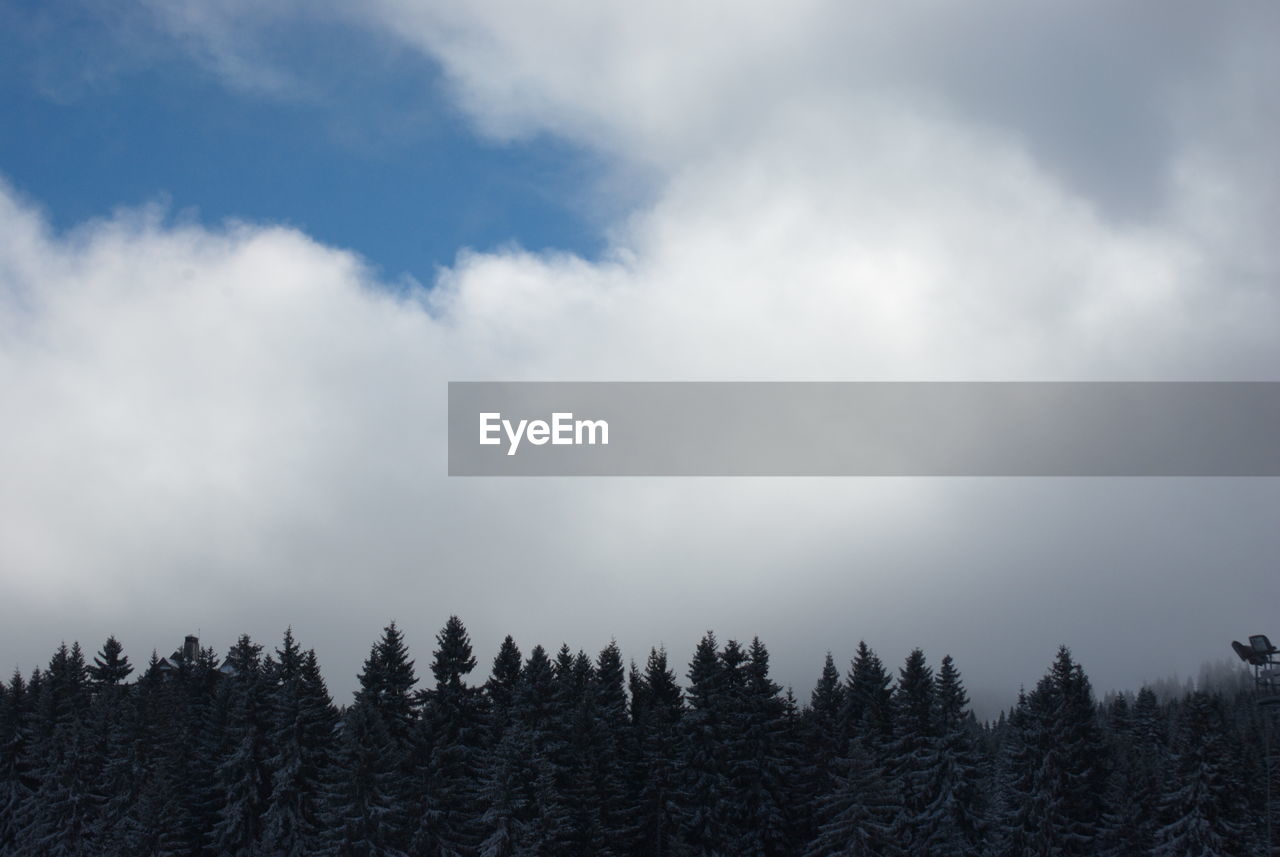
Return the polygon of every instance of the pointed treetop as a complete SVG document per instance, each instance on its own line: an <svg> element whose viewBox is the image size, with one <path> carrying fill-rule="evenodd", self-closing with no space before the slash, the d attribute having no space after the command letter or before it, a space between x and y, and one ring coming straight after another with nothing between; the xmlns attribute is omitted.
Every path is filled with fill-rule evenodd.
<svg viewBox="0 0 1280 857"><path fill-rule="evenodd" d="M437 648L433 653L432 672L438 691L443 692L447 689L457 690L462 687L464 677L470 674L477 664L469 636L461 620L456 615L450 617L436 638Z"/></svg>
<svg viewBox="0 0 1280 857"><path fill-rule="evenodd" d="M818 681L811 695L810 708L821 724L828 725L836 722L844 703L844 690L832 655L829 650L825 657L824 664Z"/></svg>
<svg viewBox="0 0 1280 857"><path fill-rule="evenodd" d="M109 636L98 655L94 659L94 664L88 668L89 675L95 684L102 687L119 685L134 671L127 656L123 654L123 647L114 636Z"/></svg>

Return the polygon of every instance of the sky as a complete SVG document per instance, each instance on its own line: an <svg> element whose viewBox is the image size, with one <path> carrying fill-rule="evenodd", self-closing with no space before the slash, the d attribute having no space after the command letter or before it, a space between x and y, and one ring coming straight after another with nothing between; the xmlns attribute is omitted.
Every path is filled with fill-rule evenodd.
<svg viewBox="0 0 1280 857"><path fill-rule="evenodd" d="M704 2L335 2L3 2L0 13L0 665L31 670L65 638L95 649L113 633L138 663L194 632L221 651L242 631L271 646L288 626L317 653L340 702L382 626L396 619L425 675L435 632L455 613L469 626L484 672L502 637L596 652L612 638L636 661L659 645L683 666L703 632L769 645L775 678L806 699L828 650L844 665L863 638L894 668L918 645L934 664L950 652L985 710L1010 703L1067 643L1102 691L1198 670L1248 633L1277 633L1280 485L1273 479L449 479L445 474L445 394L448 380L1280 380L1280 175L1273 149L1280 136L1280 8L1271 2L973 3Z"/></svg>

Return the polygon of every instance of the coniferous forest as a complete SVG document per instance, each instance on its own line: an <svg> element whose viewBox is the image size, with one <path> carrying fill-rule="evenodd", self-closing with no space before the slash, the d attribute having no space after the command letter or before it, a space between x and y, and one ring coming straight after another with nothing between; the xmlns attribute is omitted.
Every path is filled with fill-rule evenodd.
<svg viewBox="0 0 1280 857"><path fill-rule="evenodd" d="M437 636L429 667L421 677L396 625L387 627L365 660L353 704L335 707L314 656L287 633L272 651L242 636L223 659L195 645L136 670L114 637L90 658L76 645L59 647L46 668L0 685L0 855L40 855L341 855L697 857L834 857L838 855L1065 855L1254 855L1265 848L1264 726L1247 692L1198 692L1161 700L1150 689L1097 702L1083 668L1062 648L1041 680L993 722L979 723L971 713L960 671L948 656L932 666L918 649L894 670L862 643L844 673L829 655L807 700L798 700L771 680L765 644L702 639L684 670L658 650L628 667L614 644L593 657L570 649L521 651L509 636L484 677L463 624L453 617Z"/></svg>

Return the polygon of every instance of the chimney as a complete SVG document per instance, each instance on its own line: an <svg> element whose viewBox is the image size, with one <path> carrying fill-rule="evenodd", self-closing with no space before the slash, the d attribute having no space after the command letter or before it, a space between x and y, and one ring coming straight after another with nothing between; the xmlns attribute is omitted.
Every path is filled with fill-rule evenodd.
<svg viewBox="0 0 1280 857"><path fill-rule="evenodd" d="M188 663L194 663L199 653L199 642L198 637L191 635L187 635L184 640L183 653L183 659Z"/></svg>

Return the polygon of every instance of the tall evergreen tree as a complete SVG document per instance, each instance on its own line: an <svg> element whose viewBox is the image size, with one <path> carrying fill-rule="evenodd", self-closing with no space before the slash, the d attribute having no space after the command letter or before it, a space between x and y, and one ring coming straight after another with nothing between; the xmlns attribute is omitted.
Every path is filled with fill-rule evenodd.
<svg viewBox="0 0 1280 857"><path fill-rule="evenodd" d="M1154 857L1201 857L1208 854L1217 857L1245 857L1252 849L1242 812L1242 783L1229 741L1223 711L1207 693L1195 692L1186 700L1176 740L1172 768L1175 776L1170 778L1161 806L1164 825L1156 831Z"/></svg>
<svg viewBox="0 0 1280 857"><path fill-rule="evenodd" d="M592 837L599 840L601 856L623 853L634 822L627 795L627 778L624 766L630 729L622 654L614 640L601 650L590 672L588 691L589 697L581 708L581 715L586 719L582 749L585 754L583 774L588 778L598 806L598 814L594 822L599 829Z"/></svg>
<svg viewBox="0 0 1280 857"><path fill-rule="evenodd" d="M530 773L523 745L524 734L516 720L516 702L523 677L522 656L512 637L508 635L504 639L494 660L484 691L489 719L489 741L483 760L483 773L480 785L479 853L483 857L511 857L521 848L525 835L528 804L525 781Z"/></svg>
<svg viewBox="0 0 1280 857"><path fill-rule="evenodd" d="M770 857L787 853L794 824L790 814L792 765L789 760L790 750L787 719L787 705L780 688L769 676L769 657L767 648L755 637L747 650L747 657L743 667L743 683L740 709L735 713L730 745L730 764L731 780L739 798L734 808L739 833L735 849L737 854Z"/></svg>
<svg viewBox="0 0 1280 857"><path fill-rule="evenodd" d="M420 778L423 800L412 852L423 857L458 857L471 853L479 839L477 785L483 768L484 714L480 690L466 685L466 678L476 666L469 637L459 617L451 616L437 637L431 670L435 681L434 688L426 692L422 717L424 753Z"/></svg>
<svg viewBox="0 0 1280 857"><path fill-rule="evenodd" d="M15 670L0 704L0 855L15 855L21 826L19 821L24 816L33 785L27 766L31 758L26 746L31 734L32 703L20 671Z"/></svg>
<svg viewBox="0 0 1280 857"><path fill-rule="evenodd" d="M882 743L888 741L892 734L893 711L891 685L892 679L879 658L864 641L860 641L847 678L844 696L845 707L843 717L845 739L865 736L872 742L870 746L878 748Z"/></svg>
<svg viewBox="0 0 1280 857"><path fill-rule="evenodd" d="M817 833L817 810L819 801L835 789L839 760L845 748L842 716L845 706L845 691L832 654L828 651L818 680L811 694L809 705L802 714L799 726L800 747L798 753L796 777L797 798L796 805L796 836L802 842L810 842Z"/></svg>
<svg viewBox="0 0 1280 857"><path fill-rule="evenodd" d="M98 655L94 659L94 664L87 669L94 685L98 688L113 687L122 683L134 671L127 656L123 654L123 647L114 636L109 636Z"/></svg>
<svg viewBox="0 0 1280 857"><path fill-rule="evenodd" d="M359 676L360 689L357 694L357 704L373 707L377 710L394 747L406 757L411 744L415 715L413 688L417 681L414 669L414 661L410 659L402 633L393 620L383 631L381 638L374 644Z"/></svg>
<svg viewBox="0 0 1280 857"><path fill-rule="evenodd" d="M975 857L983 852L988 821L983 765L975 737L976 727L968 710L968 697L953 659L946 655L935 678L934 709L936 747L930 772L929 805L925 807L921 826L928 834L921 842L922 853L960 857Z"/></svg>
<svg viewBox="0 0 1280 857"><path fill-rule="evenodd" d="M1153 692L1144 686L1130 707L1127 695L1119 694L1111 704L1107 724L1114 763L1107 787L1106 831L1109 854L1118 857L1130 854L1150 854L1155 844L1155 833L1159 826L1159 806L1162 795L1162 783L1168 763L1169 751L1157 700Z"/></svg>
<svg viewBox="0 0 1280 857"><path fill-rule="evenodd" d="M1088 678L1064 645L1048 673L1032 693L1023 698L1011 721L1011 736L1002 779L1002 854L1065 855L1090 855L1106 850L1105 797L1109 766Z"/></svg>
<svg viewBox="0 0 1280 857"><path fill-rule="evenodd" d="M63 642L55 653L39 687L32 740L25 747L29 755L26 766L35 786L26 806L21 808L16 824L21 828L15 838L19 853L50 855L79 855L95 851L94 833L103 798L96 790L103 762L89 733L88 716L90 702L89 677L83 653L77 642L69 648Z"/></svg>
<svg viewBox="0 0 1280 857"><path fill-rule="evenodd" d="M689 668L688 710L683 717L685 781L681 790L681 834L687 852L695 857L716 857L731 854L732 840L731 820L725 798L730 789L728 760L724 744L729 725L726 719L732 681L718 652L715 635L709 630L698 644Z"/></svg>
<svg viewBox="0 0 1280 857"><path fill-rule="evenodd" d="M633 669L632 694L632 727L634 736L631 787L634 798L630 816L633 820L632 854L672 857L680 852L679 825L682 796L681 724L684 712L683 695L675 674L669 667L666 652L655 648L650 651L643 675Z"/></svg>
<svg viewBox="0 0 1280 857"><path fill-rule="evenodd" d="M323 846L323 808L326 766L334 748L337 717L312 649L303 654L288 628L277 656L269 698L269 744L273 753L267 760L270 783L270 792L262 819L262 837L259 852L262 856L295 857L319 853Z"/></svg>
<svg viewBox="0 0 1280 857"><path fill-rule="evenodd" d="M266 732L268 727L264 672L275 667L264 668L261 657L262 646L252 642L248 635L242 635L229 652L225 662L234 672L220 688L227 714L223 742L224 749L215 771L217 818L209 835L212 851L226 857L247 857L257 850L261 833L261 821L270 789L270 776L267 766Z"/></svg>
<svg viewBox="0 0 1280 857"><path fill-rule="evenodd" d="M884 775L877 754L871 750L872 738L867 735L850 740L846 753L840 758L834 789L820 799L817 811L819 825L817 834L804 852L804 857L897 857L904 854L899 847L893 824L900 811L897 793Z"/></svg>
<svg viewBox="0 0 1280 857"><path fill-rule="evenodd" d="M937 782L936 771L939 765L934 696L934 683L932 671L927 665L924 653L918 647L910 653L902 669L892 699L894 739L888 747L888 767L899 794L901 809L896 824L898 841L909 854L928 854L929 842L936 837L936 817L931 811L935 803Z"/></svg>
<svg viewBox="0 0 1280 857"><path fill-rule="evenodd" d="M398 840L406 826L403 806L400 802L402 775L396 763L393 740L376 705L357 703L348 710L341 723L335 756L325 795L324 816L328 853L332 857L404 857L405 853L399 846Z"/></svg>

